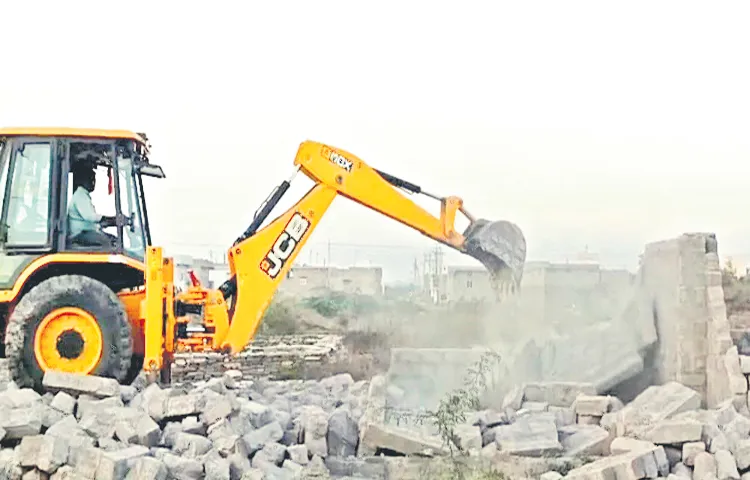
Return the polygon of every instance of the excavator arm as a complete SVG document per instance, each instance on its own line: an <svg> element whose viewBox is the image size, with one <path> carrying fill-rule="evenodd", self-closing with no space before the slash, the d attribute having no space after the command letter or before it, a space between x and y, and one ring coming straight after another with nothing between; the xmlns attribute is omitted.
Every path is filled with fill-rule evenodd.
<svg viewBox="0 0 750 480"><path fill-rule="evenodd" d="M301 171L316 183L294 206L261 229L262 224L290 186L291 179L280 184L257 212L251 225L227 252L231 277L219 290L224 300L232 299L227 319L219 321L227 334L215 337L217 350L234 353L243 350L256 333L262 318L281 282L287 275L299 253L337 195L341 195L410 227L439 242L478 259L491 273L496 285L505 290L515 290L520 282L526 253L526 242L519 228L512 223L477 220L465 210L461 199L454 196L442 197L426 193L419 186L372 168L351 153L320 143L309 141L300 144L294 163L296 172ZM398 189L427 195L441 202L440 217L431 214L402 193ZM470 225L464 233L456 232L454 225L458 211L469 219ZM213 301L216 312L222 302L219 297Z"/></svg>

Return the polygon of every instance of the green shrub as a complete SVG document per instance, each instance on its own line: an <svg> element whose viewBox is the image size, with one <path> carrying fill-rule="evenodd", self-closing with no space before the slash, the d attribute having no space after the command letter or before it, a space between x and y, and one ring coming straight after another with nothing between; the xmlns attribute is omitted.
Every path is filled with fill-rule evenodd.
<svg viewBox="0 0 750 480"><path fill-rule="evenodd" d="M286 335L296 333L297 329L297 308L293 301L289 299L282 299L274 298L265 313L261 324L260 331L265 334L274 335Z"/></svg>

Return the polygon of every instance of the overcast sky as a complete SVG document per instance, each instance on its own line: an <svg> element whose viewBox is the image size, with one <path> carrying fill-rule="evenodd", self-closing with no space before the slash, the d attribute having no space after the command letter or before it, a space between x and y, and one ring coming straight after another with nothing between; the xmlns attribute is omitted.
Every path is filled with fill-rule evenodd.
<svg viewBox="0 0 750 480"><path fill-rule="evenodd" d="M310 138L347 149L373 166L416 183L433 192L463 196L470 211L481 217L514 220L525 230L531 260L565 255L588 246L606 261L638 254L644 243L694 231L716 231L722 254L750 253L750 87L748 3L674 1L426 2L422 1L195 2L196 8L175 2L6 2L2 11L3 74L0 78L0 124L124 128L147 132L153 144L152 160L164 166L168 179L148 182L155 241L175 249L191 243L226 248L251 220L253 212L275 184L287 177L299 142ZM315 233L312 242L403 245L419 250L433 245L428 239L345 199L339 199ZM310 188L310 182L300 177L284 207Z"/></svg>

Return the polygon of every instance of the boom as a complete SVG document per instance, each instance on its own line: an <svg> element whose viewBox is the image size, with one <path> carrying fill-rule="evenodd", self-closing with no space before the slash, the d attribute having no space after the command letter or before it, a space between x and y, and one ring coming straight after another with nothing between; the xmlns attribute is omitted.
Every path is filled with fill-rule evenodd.
<svg viewBox="0 0 750 480"><path fill-rule="evenodd" d="M492 273L494 278L502 278L514 289L520 281L522 265L525 259L525 241L519 229L508 222L489 222L477 220L464 209L462 199L455 196L441 197L424 192L419 186L372 168L352 153L308 140L300 145L294 163L297 171L301 171L317 183L294 206L261 229L261 225L290 186L291 179L282 183L258 211L251 225L227 252L231 277L219 290L225 300L232 299L226 336L215 339L222 351L235 353L241 351L254 336L271 301L283 278L287 275L297 256L337 195L341 195L410 227L443 244L479 259ZM440 216L436 217L399 192L397 188L427 195L441 202ZM462 212L472 223L464 234L458 233L454 227L457 212Z"/></svg>

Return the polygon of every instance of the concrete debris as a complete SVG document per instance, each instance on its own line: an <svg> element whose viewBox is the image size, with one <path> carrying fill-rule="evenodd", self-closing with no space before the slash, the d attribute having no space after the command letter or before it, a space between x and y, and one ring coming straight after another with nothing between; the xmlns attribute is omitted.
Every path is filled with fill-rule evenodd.
<svg viewBox="0 0 750 480"><path fill-rule="evenodd" d="M326 459L355 459L359 448L360 426L370 382L352 380L351 375L338 375L319 381L251 381L235 371L227 371L221 379L221 386L211 381L162 388L155 384L133 391L131 387L112 388L109 379L50 372L43 382L52 392L42 396L31 390L10 386L0 393L0 478L89 479L174 479L330 478ZM461 438L470 448L481 447L480 428L468 425Z"/></svg>
<svg viewBox="0 0 750 480"><path fill-rule="evenodd" d="M496 467L524 465L513 471L545 480L638 480L643 479L750 480L750 415L748 379L750 375L750 349L733 347L729 336L714 239L708 234L692 234L647 246L632 300L621 316L610 323L573 329L572 334L522 344L489 379L499 382L482 398L483 404L455 425L436 424L409 415L436 410L447 389L460 388L466 372L483 356L483 350L455 348L392 348L390 372L369 381L355 381L350 374L334 375L319 381L275 380L265 366L282 369L302 352L306 363L319 363L341 348L340 336L312 337L304 348L282 343L271 345L276 360L267 363L268 349L260 356L255 346L228 362L223 355L178 355L175 371L178 383L168 388L156 384L121 386L111 379L54 372L44 375L45 396L0 380L0 479L175 479L410 478L416 464L446 462L459 450L467 462ZM646 357L653 356L653 377L627 394L618 388L646 370Z"/></svg>

